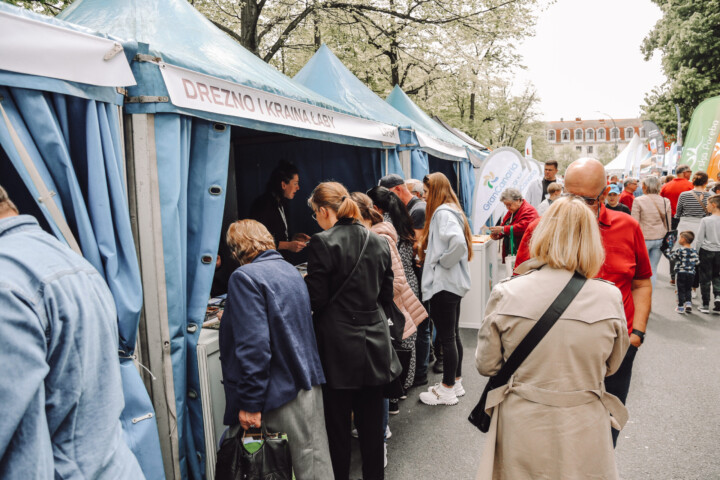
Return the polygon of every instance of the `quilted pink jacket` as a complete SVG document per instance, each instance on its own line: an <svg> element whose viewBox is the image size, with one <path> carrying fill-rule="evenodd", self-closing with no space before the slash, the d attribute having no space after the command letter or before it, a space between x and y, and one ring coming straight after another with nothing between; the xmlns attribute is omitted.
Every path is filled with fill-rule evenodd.
<svg viewBox="0 0 720 480"><path fill-rule="evenodd" d="M412 291L407 281L402 264L401 258L396 244L397 240L397 232L391 223L387 222L381 222L373 226L370 230L386 239L390 247L392 260L392 267L394 275L393 289L394 293L394 302L398 308L404 315L406 319L403 337L405 339L417 331L417 326L428 317L427 312L417 297Z"/></svg>

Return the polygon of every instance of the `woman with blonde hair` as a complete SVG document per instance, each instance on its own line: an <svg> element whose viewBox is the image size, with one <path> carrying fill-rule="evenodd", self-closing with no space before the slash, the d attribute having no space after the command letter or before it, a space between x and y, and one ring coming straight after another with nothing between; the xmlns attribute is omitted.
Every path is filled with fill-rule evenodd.
<svg viewBox="0 0 720 480"><path fill-rule="evenodd" d="M333 474L326 431L321 386L325 380L312 327L312 318L309 295L300 273L275 250L275 240L266 227L255 220L239 220L229 226L226 239L232 254L240 265L230 276L225 311L220 325L219 340L226 404L224 423L231 427L230 436L238 435L238 425L247 430L265 423L268 431L287 433L295 476L300 479L331 478Z"/></svg>
<svg viewBox="0 0 720 480"><path fill-rule="evenodd" d="M424 263L421 285L423 301L429 301L430 313L437 331L438 341L443 350L444 361L442 381L420 394L420 400L427 405L454 405L458 403L458 397L466 394L461 383L462 345L459 333L460 301L470 288L469 261L472 257L471 231L467 220L447 178L441 173L437 172L425 176L423 181L426 200L426 222L421 236L419 257Z"/></svg>
<svg viewBox="0 0 720 480"><path fill-rule="evenodd" d="M564 197L555 201L540 221L532 236L530 247L532 258L518 268L529 272L499 284L493 289L478 336L475 365L482 376L496 375L516 348L558 296L575 272L588 279L552 327L514 372L508 383L489 392L485 408L492 417L477 479L590 478L614 479L618 478L610 426L620 431L627 418L627 411L618 398L604 391L604 378L619 369L629 344L629 340L620 290L610 283L594 278L604 263L604 250L596 217L581 198Z"/></svg>
<svg viewBox="0 0 720 480"><path fill-rule="evenodd" d="M319 225L324 231L312 236L308 246L308 273L305 279L310 298L321 360L327 381L323 388L326 424L334 475L337 480L347 480L349 476L351 452L351 416L353 412L361 450L363 479L384 479L384 431L383 427L384 395L383 387L401 374L402 367L391 344L385 309L393 300L393 275L391 255L387 242L362 226L360 209L342 184L324 181L315 188L308 202Z"/></svg>

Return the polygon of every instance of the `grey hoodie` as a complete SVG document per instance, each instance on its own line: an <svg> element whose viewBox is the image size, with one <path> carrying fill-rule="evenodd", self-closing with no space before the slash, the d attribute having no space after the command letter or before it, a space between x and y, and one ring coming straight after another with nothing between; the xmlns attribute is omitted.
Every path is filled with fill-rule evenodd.
<svg viewBox="0 0 720 480"><path fill-rule="evenodd" d="M430 221L428 244L425 256L421 287L423 301L429 301L433 295L441 291L447 291L463 297L469 290L471 286L471 282L468 261L468 250L464 232L464 214L449 204L444 204L437 208Z"/></svg>

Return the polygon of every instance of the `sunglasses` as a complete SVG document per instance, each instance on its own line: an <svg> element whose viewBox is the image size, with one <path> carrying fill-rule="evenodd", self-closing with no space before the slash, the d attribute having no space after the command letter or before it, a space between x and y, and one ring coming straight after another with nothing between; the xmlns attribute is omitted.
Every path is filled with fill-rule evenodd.
<svg viewBox="0 0 720 480"><path fill-rule="evenodd" d="M566 192L561 195L563 197L577 198L582 200L589 206L594 206L600 203L600 198L605 190L603 189L597 197L590 197L578 195L572 193Z"/></svg>

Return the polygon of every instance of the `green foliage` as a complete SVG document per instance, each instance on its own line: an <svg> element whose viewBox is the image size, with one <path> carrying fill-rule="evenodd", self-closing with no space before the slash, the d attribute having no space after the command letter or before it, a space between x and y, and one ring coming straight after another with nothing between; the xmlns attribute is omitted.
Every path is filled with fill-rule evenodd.
<svg viewBox="0 0 720 480"><path fill-rule="evenodd" d="M663 16L644 40L642 50L646 60L652 57L656 52L661 54L663 70L668 80L665 84L654 89L646 95L643 110L644 116L656 122L661 129L668 134L676 134L677 123L674 105L678 103L683 119L683 130L686 131L693 111L698 104L708 98L720 94L720 6L720 2L703 0L653 0L662 10Z"/></svg>

